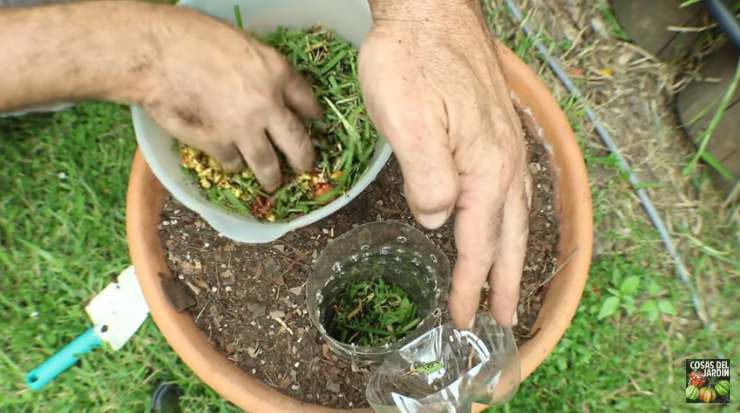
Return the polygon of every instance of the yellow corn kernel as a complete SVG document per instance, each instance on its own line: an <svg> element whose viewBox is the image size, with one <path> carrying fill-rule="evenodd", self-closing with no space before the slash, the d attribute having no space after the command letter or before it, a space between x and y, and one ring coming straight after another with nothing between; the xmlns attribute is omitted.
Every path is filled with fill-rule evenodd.
<svg viewBox="0 0 740 413"><path fill-rule="evenodd" d="M243 196L243 191L239 189L235 188L233 189L233 193L237 198L241 198L242 194Z"/></svg>
<svg viewBox="0 0 740 413"><path fill-rule="evenodd" d="M206 179L201 179L200 182L200 186L205 189L207 189L211 188L211 182Z"/></svg>
<svg viewBox="0 0 740 413"><path fill-rule="evenodd" d="M222 169L220 164L219 163L219 162L214 159L209 157L207 161L209 167L219 171Z"/></svg>
<svg viewBox="0 0 740 413"><path fill-rule="evenodd" d="M266 214L265 219L270 222L275 222L276 218L277 217L273 214L275 213L269 212L271 213Z"/></svg>

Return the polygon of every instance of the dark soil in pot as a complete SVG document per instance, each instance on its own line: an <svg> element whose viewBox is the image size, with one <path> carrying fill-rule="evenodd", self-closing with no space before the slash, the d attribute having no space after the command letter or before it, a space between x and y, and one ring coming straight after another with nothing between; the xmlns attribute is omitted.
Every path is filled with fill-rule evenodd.
<svg viewBox="0 0 740 413"><path fill-rule="evenodd" d="M313 263L329 240L349 230L355 225L383 219L400 220L421 229L412 217L404 198L401 172L396 159L391 159L374 183L349 205L323 221L295 231L272 243L259 245L240 244L220 236L197 215L173 200L167 202L162 213L160 232L168 263L178 282L170 283L171 295L187 306L196 324L225 356L250 374L294 398L321 405L341 408L367 406L364 395L367 371L337 359L321 341L317 332L311 325L305 305L305 284ZM536 333L530 329L537 317L549 281L556 269L558 230L550 163L543 145L528 135L527 139L534 190L530 219L528 250L521 287L518 315L519 325L513 330L520 344ZM452 223L436 231L423 231L454 261L456 256Z"/></svg>

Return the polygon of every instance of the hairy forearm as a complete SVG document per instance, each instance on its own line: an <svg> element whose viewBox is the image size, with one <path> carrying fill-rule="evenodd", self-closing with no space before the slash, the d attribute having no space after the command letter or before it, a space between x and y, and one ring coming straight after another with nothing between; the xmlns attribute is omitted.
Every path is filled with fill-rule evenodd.
<svg viewBox="0 0 740 413"><path fill-rule="evenodd" d="M458 18L468 19L473 17L477 18L482 16L480 4L478 0L369 0L373 16L377 20L407 18L413 18L415 15L420 20L428 22L432 22L437 19L442 20L454 21Z"/></svg>
<svg viewBox="0 0 740 413"><path fill-rule="evenodd" d="M0 112L59 101L76 101L90 99L99 99L133 103L149 88L147 72L151 70L158 46L149 29L158 11L157 6L127 1L106 1L24 8L0 8L0 105Z"/></svg>
<svg viewBox="0 0 740 413"><path fill-rule="evenodd" d="M479 0L369 0L374 20L377 24L381 25L385 22L403 22L409 30L419 30L424 32L435 31L445 32L448 37L455 37L464 41L466 37L477 42L481 35L489 39L491 35L485 22Z"/></svg>

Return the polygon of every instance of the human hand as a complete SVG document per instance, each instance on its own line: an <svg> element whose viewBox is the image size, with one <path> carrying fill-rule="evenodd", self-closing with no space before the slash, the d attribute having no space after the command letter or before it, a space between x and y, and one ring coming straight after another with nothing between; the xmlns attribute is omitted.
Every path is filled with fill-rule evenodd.
<svg viewBox="0 0 740 413"><path fill-rule="evenodd" d="M292 168L299 173L312 168L315 156L312 143L300 119L320 116L321 112L309 85L276 50L260 43L246 34L210 17L182 8L169 8L155 18L152 31L155 42L161 46L147 73L151 87L141 101L143 107L159 125L181 141L204 151L216 159L228 170L240 170L246 162L266 191L272 192L280 186L282 176L275 148L282 152Z"/></svg>
<svg viewBox="0 0 740 413"><path fill-rule="evenodd" d="M359 59L360 78L365 102L370 116L381 133L388 138L402 169L407 200L417 220L425 227L432 229L442 226L456 208L455 237L458 255L454 270L449 304L453 322L462 329L471 325L480 300L481 287L488 278L491 288L489 306L496 320L505 327L515 324L519 287L528 236L528 217L531 183L526 166L526 149L520 122L514 109L498 61L494 43L483 20L478 3L470 0L372 0L371 4L375 21L372 31L362 46Z"/></svg>
<svg viewBox="0 0 740 413"><path fill-rule="evenodd" d="M0 112L20 110L51 103L97 99L142 105L159 125L178 139L208 153L230 170L241 169L245 161L266 190L274 191L281 184L281 173L274 147L282 152L291 166L299 172L311 168L314 158L313 146L299 118L321 115L309 86L277 51L259 43L243 32L213 18L186 8L127 1L70 2L42 7L0 8L0 50L4 51L0 64Z"/></svg>

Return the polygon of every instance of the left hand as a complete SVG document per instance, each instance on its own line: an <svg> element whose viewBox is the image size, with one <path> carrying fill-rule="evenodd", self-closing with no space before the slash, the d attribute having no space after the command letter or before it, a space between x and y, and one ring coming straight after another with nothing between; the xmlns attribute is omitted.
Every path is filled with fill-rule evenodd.
<svg viewBox="0 0 740 413"><path fill-rule="evenodd" d="M359 69L364 98L370 116L382 134L387 137L400 163L404 175L406 196L411 209L420 223L430 229L440 227L456 208L455 233L458 257L454 270L449 304L452 317L458 328L469 328L479 305L481 288L488 278L491 287L490 308L497 321L504 326L515 324L520 280L527 244L530 180L526 165L526 150L520 122L512 104L498 60L494 42L485 24L478 3L466 0L371 0L375 23L360 52Z"/></svg>

